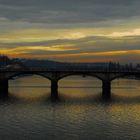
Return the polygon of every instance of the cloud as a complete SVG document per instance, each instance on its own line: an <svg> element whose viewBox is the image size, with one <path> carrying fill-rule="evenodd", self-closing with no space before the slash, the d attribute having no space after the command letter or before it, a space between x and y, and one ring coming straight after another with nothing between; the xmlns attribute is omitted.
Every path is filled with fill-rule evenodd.
<svg viewBox="0 0 140 140"><path fill-rule="evenodd" d="M76 61L80 60L80 61L84 59L84 61L89 60L91 57L91 61L94 57L94 59L99 58L103 60L103 57L107 59L108 60L121 60L122 58L126 58L127 55L127 60L129 60L131 55L135 57L137 62L138 61L140 53L139 44L140 46L140 36L128 36L120 38L112 38L105 36L88 36L83 38L75 39L59 39L53 40L39 41L23 42L2 43L0 43L1 50L0 52L5 54L9 54L11 56L21 57L46 58L50 58L52 59L57 58L57 60L65 60L65 58L69 58Z"/></svg>
<svg viewBox="0 0 140 140"><path fill-rule="evenodd" d="M23 0L25 1L19 0L1 0L0 3L0 17L9 19L10 20L14 20L25 21L33 23L38 23L59 24L67 24L90 23L94 23L109 20L117 19L121 19L135 17L139 17L140 13L139 4L140 6L140 1L138 0L108 0L78 0L70 0L72 1L66 0L58 0L60 1L54 0Z"/></svg>
<svg viewBox="0 0 140 140"><path fill-rule="evenodd" d="M73 60L78 61L95 61L95 58L97 61L106 60L121 60L128 61L133 60L138 61L139 57L140 43L140 7L139 9L140 1L138 0L0 0L0 52L9 54L10 56L19 57L32 57L41 58L56 57L60 60L65 60L64 56L65 57L69 57Z"/></svg>

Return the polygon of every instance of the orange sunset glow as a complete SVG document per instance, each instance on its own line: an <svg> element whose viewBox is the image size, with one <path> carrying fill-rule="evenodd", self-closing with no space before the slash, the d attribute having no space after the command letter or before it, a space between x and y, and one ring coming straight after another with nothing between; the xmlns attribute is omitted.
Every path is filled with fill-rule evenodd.
<svg viewBox="0 0 140 140"><path fill-rule="evenodd" d="M75 8L75 12L71 12L66 9L62 11L59 4L55 10L51 2L47 4L50 5L50 10L46 11L40 1L40 6L42 13L36 14L38 10L36 3L30 6L31 2L25 2L25 6L28 3L30 7L22 8L19 1L15 6L10 3L3 3L4 6L3 11L7 11L9 14L7 15L2 12L0 16L0 54L7 55L11 57L44 59L48 59L60 61L85 62L111 61L132 62L138 62L140 58L140 40L139 38L140 34L139 15L130 13L128 13L128 16L116 12L109 16L108 12L104 13L101 11L106 8L106 4L102 4L102 9L98 8L94 11L103 13L98 15L95 14L91 15L91 11L100 3L97 2L82 15L83 12L78 5L76 8L73 4ZM111 10L112 6L117 9L123 11L123 8L121 9L120 5L112 5L110 4L108 8ZM16 16L13 13L16 9L21 8ZM32 15L31 15L25 11L29 10ZM86 17L89 10L90 12L87 19ZM136 7L136 3L133 3L133 6ZM66 3L64 7L69 7ZM80 12L76 11L79 7ZM11 8L7 9L9 5ZM64 5L62 3L62 8Z"/></svg>

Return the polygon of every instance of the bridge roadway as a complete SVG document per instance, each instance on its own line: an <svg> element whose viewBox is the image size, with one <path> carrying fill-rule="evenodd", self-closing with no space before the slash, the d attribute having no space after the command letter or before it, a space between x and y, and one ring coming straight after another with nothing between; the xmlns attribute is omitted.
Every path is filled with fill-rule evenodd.
<svg viewBox="0 0 140 140"><path fill-rule="evenodd" d="M7 69L0 69L0 97L4 97L8 96L8 80L12 79L12 78L20 76L26 74L33 74L42 76L50 80L51 82L51 98L54 100L58 98L58 81L68 76L75 75L90 76L95 77L102 81L102 97L105 99L109 99L111 96L111 81L112 81L118 78L128 77L129 76L140 77L140 71L129 71L115 70L117 71L103 70L85 69L66 69L68 68L62 69L45 69L37 68L35 69L32 68L28 69Z"/></svg>

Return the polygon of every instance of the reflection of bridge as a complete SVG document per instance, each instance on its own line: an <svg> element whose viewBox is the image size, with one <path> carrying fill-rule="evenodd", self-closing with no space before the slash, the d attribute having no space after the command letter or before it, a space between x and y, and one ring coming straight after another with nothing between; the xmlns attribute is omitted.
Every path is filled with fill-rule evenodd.
<svg viewBox="0 0 140 140"><path fill-rule="evenodd" d="M77 69L69 70L71 69L63 70L58 69L60 70L54 69L56 70L42 69L30 69L26 70L0 70L0 95L3 96L7 96L8 92L8 80L15 77L25 74L34 74L42 76L50 80L51 82L51 95L52 99L56 99L58 96L58 81L63 78L72 75L77 75L90 76L95 77L102 81L102 97L105 98L110 98L111 92L111 81L118 78L130 76L136 76L140 77L140 72L138 71L116 71L98 70L75 70Z"/></svg>

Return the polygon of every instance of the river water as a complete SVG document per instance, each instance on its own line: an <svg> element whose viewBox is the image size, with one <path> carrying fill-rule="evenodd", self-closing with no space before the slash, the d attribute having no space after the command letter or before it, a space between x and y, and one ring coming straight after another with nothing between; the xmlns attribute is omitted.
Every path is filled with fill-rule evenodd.
<svg viewBox="0 0 140 140"><path fill-rule="evenodd" d="M132 140L140 140L140 81L136 80L120 79L112 82L112 99L107 102L101 100L101 82L97 79L92 78L88 77L85 78L73 76L64 79L59 82L59 101L55 102L51 102L50 97L50 83L47 79L37 76L29 76L9 81L9 99L0 101L0 140L97 140L125 140L123 139Z"/></svg>

